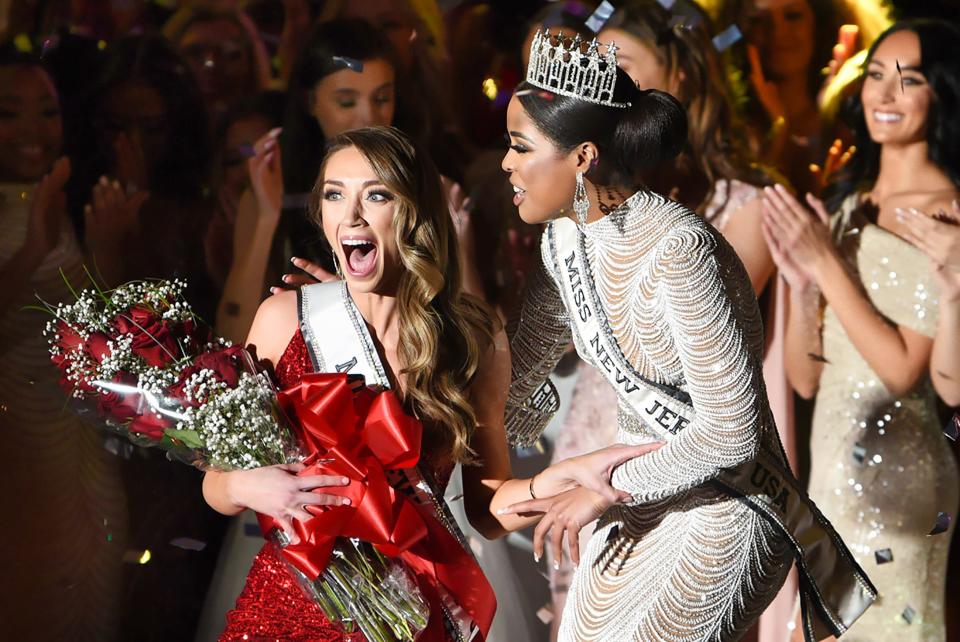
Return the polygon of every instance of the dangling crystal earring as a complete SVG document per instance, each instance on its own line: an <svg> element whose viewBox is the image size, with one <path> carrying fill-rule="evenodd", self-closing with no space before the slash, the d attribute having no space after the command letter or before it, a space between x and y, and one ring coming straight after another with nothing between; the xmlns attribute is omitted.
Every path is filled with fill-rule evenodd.
<svg viewBox="0 0 960 642"><path fill-rule="evenodd" d="M336 254L332 253L332 258L334 265L336 274L341 281L344 278L342 273L340 264Z"/></svg>
<svg viewBox="0 0 960 642"><path fill-rule="evenodd" d="M573 208L577 215L578 223L582 226L586 225L590 206L588 195L584 183L584 172L578 172L576 178L576 185L573 202Z"/></svg>

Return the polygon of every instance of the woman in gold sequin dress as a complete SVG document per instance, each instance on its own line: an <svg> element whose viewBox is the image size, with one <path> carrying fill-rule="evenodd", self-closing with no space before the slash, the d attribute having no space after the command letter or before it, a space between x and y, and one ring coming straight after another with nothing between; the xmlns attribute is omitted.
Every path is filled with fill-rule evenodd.
<svg viewBox="0 0 960 642"><path fill-rule="evenodd" d="M0 53L0 242L0 435L3 445L0 485L4 490L4 523L0 531L0 615L4 639L45 641L74 640L109 641L117 637L127 499L121 483L116 458L104 449L101 435L71 412L58 384L59 372L51 365L43 331L49 316L22 308L36 303L35 292L51 305L72 300L65 278L76 286L84 285L83 256L63 207L62 187L71 173L66 158L53 163L61 151L62 129L57 93L50 77L34 59L7 51Z"/></svg>
<svg viewBox="0 0 960 642"><path fill-rule="evenodd" d="M787 337L788 373L799 394L816 397L811 446L812 458L810 492L878 587L879 600L842 639L857 642L944 641L944 592L951 531L929 536L941 512L957 514L959 471L939 427L928 371L937 322L937 294L924 252L902 238L910 232L897 218L896 209L911 207L931 212L947 208L960 192L960 134L949 106L960 100L960 69L954 51L960 32L946 23L908 22L892 26L870 49L855 115L858 155L832 191L833 217L819 200L807 197L815 216L783 188L769 189L765 225L778 265L790 283L791 305Z"/></svg>

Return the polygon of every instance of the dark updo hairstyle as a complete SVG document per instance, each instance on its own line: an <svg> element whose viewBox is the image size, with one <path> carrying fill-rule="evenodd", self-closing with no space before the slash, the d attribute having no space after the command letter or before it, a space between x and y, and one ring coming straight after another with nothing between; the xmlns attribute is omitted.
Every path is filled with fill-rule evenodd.
<svg viewBox="0 0 960 642"><path fill-rule="evenodd" d="M525 81L519 85L516 94L521 104L538 129L565 154L584 142L593 142L600 152L599 167L603 180L615 185L633 188L639 183L639 175L673 159L683 148L687 137L687 117L683 106L670 94L653 89L641 90L622 69L617 68L613 102L630 103L629 107L612 107L543 90ZM608 63L601 61L601 73Z"/></svg>
<svg viewBox="0 0 960 642"><path fill-rule="evenodd" d="M956 43L960 42L960 28L949 22L929 19L916 19L898 22L882 33L869 48L863 69L865 75L868 64L880 44L893 33L907 31L915 33L919 40L921 55L919 67L934 95L928 111L926 134L928 158L944 172L955 186L960 190L960 124L955 116L960 108L960 61L957 57ZM881 145L870 138L859 90L848 99L844 115L852 128L857 151L824 194L829 211L836 211L849 194L869 187L876 180L879 170Z"/></svg>

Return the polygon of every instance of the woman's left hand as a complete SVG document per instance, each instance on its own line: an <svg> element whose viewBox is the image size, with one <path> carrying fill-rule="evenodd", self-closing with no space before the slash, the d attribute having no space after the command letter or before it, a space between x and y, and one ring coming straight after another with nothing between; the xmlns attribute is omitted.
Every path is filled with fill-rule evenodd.
<svg viewBox="0 0 960 642"><path fill-rule="evenodd" d="M577 488L550 498L531 500L514 504L506 508L504 512L520 514L544 514L534 531L534 560L539 561L543 554L545 540L549 537L555 568L559 568L559 564L562 557L562 545L565 534L567 538L571 562L576 566L580 562L579 535L580 530L603 515L615 502L610 501L599 494L584 488Z"/></svg>
<svg viewBox="0 0 960 642"><path fill-rule="evenodd" d="M813 212L801 204L783 185L764 188L765 203L764 220L775 234L780 247L798 267L812 274L816 265L833 252L833 245L830 237L829 216L823 203L811 194L807 194L806 200Z"/></svg>
<svg viewBox="0 0 960 642"><path fill-rule="evenodd" d="M905 239L922 250L937 264L960 271L960 203L954 201L952 214L941 211L934 215L929 215L912 208L896 210L897 219L906 228L902 233Z"/></svg>

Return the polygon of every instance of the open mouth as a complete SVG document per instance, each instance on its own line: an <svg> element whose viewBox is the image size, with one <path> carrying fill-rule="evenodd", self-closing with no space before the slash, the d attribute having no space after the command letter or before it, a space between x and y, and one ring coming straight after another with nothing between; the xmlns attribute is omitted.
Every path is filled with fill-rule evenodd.
<svg viewBox="0 0 960 642"><path fill-rule="evenodd" d="M513 202L514 206L519 206L523 200L526 192L522 189L516 186L513 186L514 193Z"/></svg>
<svg viewBox="0 0 960 642"><path fill-rule="evenodd" d="M340 239L345 263L344 269L351 276L362 278L370 276L376 269L378 249L374 239L356 236L347 236Z"/></svg>

